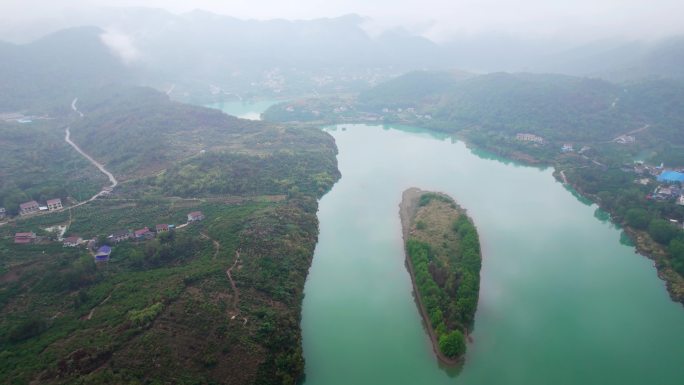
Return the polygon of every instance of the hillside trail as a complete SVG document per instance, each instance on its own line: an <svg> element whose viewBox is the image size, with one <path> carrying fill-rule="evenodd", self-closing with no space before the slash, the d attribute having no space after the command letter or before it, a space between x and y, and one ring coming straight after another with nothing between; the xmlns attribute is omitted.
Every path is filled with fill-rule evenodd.
<svg viewBox="0 0 684 385"><path fill-rule="evenodd" d="M225 271L225 273L229 281L234 294L233 297L233 304L230 319L234 320L240 315L239 304L239 291L235 282L232 276L233 269L237 267L240 262L240 251L236 249L235 254L235 258L232 265ZM221 245L218 241L213 239L207 234L201 231L200 234L203 238L210 240L214 244L215 250L213 258L217 259L219 254ZM247 324L248 320L246 317L241 317L243 321L243 324Z"/></svg>
<svg viewBox="0 0 684 385"><path fill-rule="evenodd" d="M105 299L92 308L88 314L88 315L81 319L90 320L91 320L93 316L96 309L100 306L104 304L111 298L112 294L111 292Z"/></svg>
<svg viewBox="0 0 684 385"><path fill-rule="evenodd" d="M232 276L232 271L238 264L240 260L240 255L239 250L235 250L235 258L233 263L231 267L226 270L226 275L230 282L232 288L234 292L233 307L234 314L230 319L235 319L240 313L238 305L239 303L239 292ZM247 319L243 317L245 325L247 323Z"/></svg>

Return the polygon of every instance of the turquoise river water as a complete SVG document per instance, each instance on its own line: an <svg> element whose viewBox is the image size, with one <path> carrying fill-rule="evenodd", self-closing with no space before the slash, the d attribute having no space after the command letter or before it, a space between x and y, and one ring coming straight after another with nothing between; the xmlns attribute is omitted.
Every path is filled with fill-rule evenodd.
<svg viewBox="0 0 684 385"><path fill-rule="evenodd" d="M622 233L592 206L579 200L552 177L552 170L520 166L471 151L461 142L413 128L354 125L342 125L325 129L336 139L341 179L319 203L320 237L306 285L301 324L306 365L306 385L557 384L684 384L684 308L670 299L651 262L620 241ZM405 266L398 207L403 189L413 186L448 193L467 209L479 231L483 252L480 298L472 338L462 370L442 368L435 358L413 298L411 282Z"/></svg>

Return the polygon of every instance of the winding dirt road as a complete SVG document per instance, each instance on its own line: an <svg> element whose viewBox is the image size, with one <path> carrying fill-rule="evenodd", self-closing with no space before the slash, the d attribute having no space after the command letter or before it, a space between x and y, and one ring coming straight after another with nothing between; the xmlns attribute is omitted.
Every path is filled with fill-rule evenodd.
<svg viewBox="0 0 684 385"><path fill-rule="evenodd" d="M65 132L65 141L75 149L80 154L99 169L104 174L107 176L110 182L110 186L104 188L99 192L88 200L80 203L74 206L75 207L92 201L103 195L110 193L118 184L118 182L112 173L105 169L103 165L98 162L85 152L75 143L70 138L70 127L66 127ZM78 98L74 98L71 104L72 110L78 114L82 119L84 115L77 107Z"/></svg>
<svg viewBox="0 0 684 385"><path fill-rule="evenodd" d="M70 139L70 128L66 126L65 135L65 141L70 145L80 154L98 168L101 172L107 176L110 182L110 186L104 188L99 192L88 200L87 202L93 201L102 195L109 193L118 185L118 182L112 173L105 169L104 166L95 160Z"/></svg>

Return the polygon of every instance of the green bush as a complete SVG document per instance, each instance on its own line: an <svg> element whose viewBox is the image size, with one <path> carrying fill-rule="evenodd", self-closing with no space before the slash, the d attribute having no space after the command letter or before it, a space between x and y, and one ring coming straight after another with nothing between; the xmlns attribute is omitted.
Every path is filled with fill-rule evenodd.
<svg viewBox="0 0 684 385"><path fill-rule="evenodd" d="M439 347L441 352L448 357L453 358L457 357L465 353L466 348L465 341L463 334L459 330L455 330L445 334L441 335L439 338Z"/></svg>
<svg viewBox="0 0 684 385"><path fill-rule="evenodd" d="M160 301L148 307L140 310L134 310L130 311L128 317L131 322L136 326L145 326L152 322L161 312L163 309L163 305Z"/></svg>

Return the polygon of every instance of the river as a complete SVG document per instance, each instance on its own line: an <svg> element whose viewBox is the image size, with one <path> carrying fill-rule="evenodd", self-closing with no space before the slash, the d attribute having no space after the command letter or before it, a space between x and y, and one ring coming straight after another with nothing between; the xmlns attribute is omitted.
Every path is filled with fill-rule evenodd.
<svg viewBox="0 0 684 385"><path fill-rule="evenodd" d="M254 120L261 120L260 115L271 106L281 101L276 100L261 100L257 101L241 101L219 102L207 105L206 107L218 109L226 113L243 119Z"/></svg>
<svg viewBox="0 0 684 385"><path fill-rule="evenodd" d="M306 385L541 384L681 384L684 377L684 308L670 300L652 262L621 242L621 231L597 214L596 206L580 201L552 177L552 170L524 167L471 151L462 143L414 128L355 125L343 125L326 129L334 136L339 149L338 162L343 177L319 203L320 237L306 284L302 318L303 343L306 362ZM403 189L413 186L448 193L467 209L479 230L483 253L480 300L466 359L461 371L441 369L433 353L413 298L409 275L405 267L398 207Z"/></svg>

